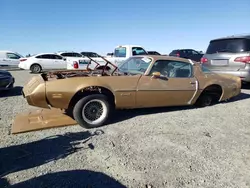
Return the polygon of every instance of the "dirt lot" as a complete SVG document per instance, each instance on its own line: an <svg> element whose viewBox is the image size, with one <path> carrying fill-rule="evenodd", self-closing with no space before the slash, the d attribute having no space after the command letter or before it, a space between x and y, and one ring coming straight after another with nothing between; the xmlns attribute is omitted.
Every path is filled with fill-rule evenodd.
<svg viewBox="0 0 250 188"><path fill-rule="evenodd" d="M243 89L242 94L231 102L223 103L210 107L197 109L193 108L171 108L144 110L137 110L118 112L113 123L107 126L96 129L86 130L78 126L60 128L15 135L10 135L10 127L14 117L17 113L31 109L20 94L21 87L32 75L24 71L11 71L16 80L16 89L9 97L1 96L0 125L0 188L8 184L12 187L84 187L89 184L95 187L203 187L227 187L238 188L250 187L250 89Z"/></svg>

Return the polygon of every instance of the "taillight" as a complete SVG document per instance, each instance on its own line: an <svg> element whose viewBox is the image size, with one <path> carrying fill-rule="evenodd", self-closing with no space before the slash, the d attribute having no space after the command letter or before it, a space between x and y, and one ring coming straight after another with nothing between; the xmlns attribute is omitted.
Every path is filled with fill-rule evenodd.
<svg viewBox="0 0 250 188"><path fill-rule="evenodd" d="M78 62L74 61L73 66L76 70L77 69L79 68Z"/></svg>
<svg viewBox="0 0 250 188"><path fill-rule="evenodd" d="M248 63L250 63L250 56L244 56L242 57L238 57L233 61L237 62Z"/></svg>
<svg viewBox="0 0 250 188"><path fill-rule="evenodd" d="M26 61L28 59L20 59L20 62Z"/></svg>
<svg viewBox="0 0 250 188"><path fill-rule="evenodd" d="M206 58L202 57L200 61L202 62L200 63L205 63L209 60Z"/></svg>
<svg viewBox="0 0 250 188"><path fill-rule="evenodd" d="M178 57L180 57L180 54L178 53L175 55Z"/></svg>

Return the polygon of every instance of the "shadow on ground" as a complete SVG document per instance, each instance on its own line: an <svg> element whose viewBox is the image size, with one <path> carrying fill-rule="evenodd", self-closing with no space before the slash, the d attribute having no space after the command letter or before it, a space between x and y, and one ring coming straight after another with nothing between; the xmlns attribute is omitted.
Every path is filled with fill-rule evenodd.
<svg viewBox="0 0 250 188"><path fill-rule="evenodd" d="M249 99L250 98L250 94L244 93L240 93L239 95L229 100L228 103L233 102L239 101L242 100Z"/></svg>
<svg viewBox="0 0 250 188"><path fill-rule="evenodd" d="M45 138L41 140L29 143L7 147L5 148L0 148L0 178L1 178L11 173L36 167L47 163L53 161L64 158L73 153L79 150L88 149L94 149L93 143L85 144L94 136L99 135L105 132L98 130L93 133L88 132L90 131L75 133L67 133L63 135L58 135Z"/></svg>
<svg viewBox="0 0 250 188"><path fill-rule="evenodd" d="M125 186L120 183L116 180L110 177L103 173L99 172L92 171L86 170L74 170L72 171L66 171L51 173L41 176L13 185L9 185L8 181L5 178L5 183L6 184L1 187L20 188L46 188L44 187L51 188L86 188L125 188Z"/></svg>
<svg viewBox="0 0 250 188"><path fill-rule="evenodd" d="M250 84L249 83L246 83L242 84L242 89L250 89Z"/></svg>
<svg viewBox="0 0 250 188"><path fill-rule="evenodd" d="M19 96L23 94L21 93L23 88L24 87L19 86L15 86L15 87L9 90L3 91L0 92L0 98L4 97L8 97Z"/></svg>
<svg viewBox="0 0 250 188"><path fill-rule="evenodd" d="M127 120L133 118L137 116L145 115L162 113L166 112L181 111L193 109L197 108L194 106L179 106L177 107L173 107L147 108L141 109L123 110L118 110L115 112L114 119L113 117L110 121L110 123L115 123ZM248 99L250 98L250 94L244 93L240 93L239 95L233 98L226 102L222 102L225 103L230 103L242 100ZM215 103L214 105L216 105ZM207 108L209 108L208 106Z"/></svg>

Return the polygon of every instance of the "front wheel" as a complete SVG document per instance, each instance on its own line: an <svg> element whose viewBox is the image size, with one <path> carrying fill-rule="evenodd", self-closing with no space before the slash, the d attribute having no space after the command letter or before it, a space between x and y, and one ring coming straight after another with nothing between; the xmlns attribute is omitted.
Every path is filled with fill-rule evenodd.
<svg viewBox="0 0 250 188"><path fill-rule="evenodd" d="M90 128L94 128L99 127L105 124L107 121L110 115L112 110L112 106L106 96L101 94L94 94L82 98L76 103L73 109L73 116L74 118L81 127L89 129Z"/></svg>

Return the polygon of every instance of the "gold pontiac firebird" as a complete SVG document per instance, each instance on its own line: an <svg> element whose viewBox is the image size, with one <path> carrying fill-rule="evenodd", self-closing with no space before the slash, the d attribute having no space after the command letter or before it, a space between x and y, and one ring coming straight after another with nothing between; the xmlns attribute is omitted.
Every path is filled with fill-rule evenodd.
<svg viewBox="0 0 250 188"><path fill-rule="evenodd" d="M241 79L232 75L224 74L218 74L211 72L203 67L200 63L187 59L175 57L155 55L139 55L130 58L121 63L118 67L103 58L107 63L104 67L98 68L98 65L92 70L88 68L85 70L71 70L47 72L33 77L24 87L22 92L29 105L44 108L56 108L64 110L73 117L79 125L85 128L92 128L101 126L107 123L107 120L112 116L112 112L116 109L127 109L174 106L196 105L202 107L208 106L214 103L227 100L241 93ZM110 69L105 68L109 64L115 67Z"/></svg>

